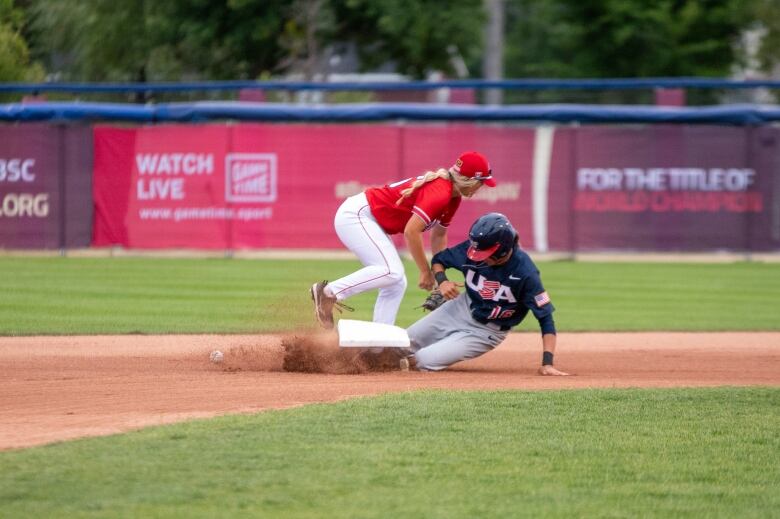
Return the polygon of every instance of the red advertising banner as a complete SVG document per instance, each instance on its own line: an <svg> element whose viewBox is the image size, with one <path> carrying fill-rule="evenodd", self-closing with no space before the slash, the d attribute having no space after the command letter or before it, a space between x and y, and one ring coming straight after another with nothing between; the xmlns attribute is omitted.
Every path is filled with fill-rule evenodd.
<svg viewBox="0 0 780 519"><path fill-rule="evenodd" d="M742 231L746 237L745 246L746 250L759 251L780 250L780 128L771 127L747 128L749 145L748 155L750 167L756 171L755 181L750 190L762 193L760 201L763 210L756 212L746 212L746 224L747 228Z"/></svg>
<svg viewBox="0 0 780 519"><path fill-rule="evenodd" d="M0 242L1 246L25 248L47 247L56 248L59 244L59 170L56 160L57 154L51 152L58 149L58 138L56 128L44 125L26 125L22 126L0 126Z"/></svg>
<svg viewBox="0 0 780 519"><path fill-rule="evenodd" d="M441 167L449 167L463 150L478 149L487 155L499 181L498 188L481 190L474 199L462 204L451 230L451 242L463 240L472 221L483 212L501 211L522 221L529 219L521 200L523 176L529 177L533 129L482 128L472 125L439 126L243 124L239 125L162 126L128 129L100 126L94 130L95 165L94 170L95 223L93 245L119 245L132 248L163 248L168 247L230 249L257 248L342 248L333 228L333 219L340 202L368 186L387 183Z"/></svg>
<svg viewBox="0 0 780 519"><path fill-rule="evenodd" d="M483 189L462 204L449 231L451 244L464 239L473 220L490 211L504 212L517 227L523 247L536 251L634 250L639 251L772 250L780 248L780 129L673 125L527 128L464 123L460 124L320 124L250 124L166 125L136 128L96 127L94 131L94 246L119 245L130 248L275 249L338 249L342 247L333 229L333 217L342 200L369 187L407 178L440 167L449 167L460 153L474 148L489 157L498 185Z"/></svg>
<svg viewBox="0 0 780 519"><path fill-rule="evenodd" d="M576 132L572 152L574 158L572 210L573 238L572 250L596 250L611 249L657 251L687 251L721 249L748 249L751 245L748 231L753 218L766 212L768 199L760 184L770 171L758 172L750 150L749 130L742 128L658 125L646 127L584 127Z"/></svg>
<svg viewBox="0 0 780 519"><path fill-rule="evenodd" d="M89 245L91 224L91 129L79 126L56 126L42 124L0 125L0 248L42 248L83 247Z"/></svg>

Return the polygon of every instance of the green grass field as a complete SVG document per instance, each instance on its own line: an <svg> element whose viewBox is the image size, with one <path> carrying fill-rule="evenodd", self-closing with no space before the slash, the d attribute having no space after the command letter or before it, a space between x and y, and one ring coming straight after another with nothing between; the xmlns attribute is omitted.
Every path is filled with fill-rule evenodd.
<svg viewBox="0 0 780 519"><path fill-rule="evenodd" d="M780 388L722 388L704 389L463 392L432 391L390 395L151 428L131 433L0 453L0 517L405 517L664 517L780 518ZM131 333L254 333L314 327L308 288L313 281L338 277L358 267L353 261L107 258L4 258L0 258L0 335ZM577 263L563 261L538 264L557 309L556 320L559 331L692 330L780 330L780 264L742 263L727 264ZM422 290L409 288L397 324L408 325L421 315ZM349 300L358 310L349 317L370 319L374 294ZM537 324L530 317L521 328L535 331ZM417 281L413 266L407 266L411 286Z"/></svg>
<svg viewBox="0 0 780 519"><path fill-rule="evenodd" d="M557 517L693 517L754 518L777 517L780 506L780 389L717 389L683 390L605 390L471 393L421 392L352 400L339 403L158 427L119 436L95 438L0 454L0 517L285 517L308 518L331 517L391 518L410 517L458 518Z"/></svg>
<svg viewBox="0 0 780 519"><path fill-rule="evenodd" d="M0 257L0 335L164 333L247 333L281 331L315 326L308 290L313 281L338 278L360 267L356 261L108 258L26 258ZM744 263L723 264L585 263L563 261L538 263L546 286L556 307L556 324L561 331L631 331L654 330L712 331L737 330L780 330L780 264ZM416 288L417 274L413 265L407 264L409 288L398 318L398 325L407 326L424 314L417 307L424 298L424 292ZM357 311L349 317L371 320L374 291L348 300ZM530 317L519 329L536 330L538 325Z"/></svg>

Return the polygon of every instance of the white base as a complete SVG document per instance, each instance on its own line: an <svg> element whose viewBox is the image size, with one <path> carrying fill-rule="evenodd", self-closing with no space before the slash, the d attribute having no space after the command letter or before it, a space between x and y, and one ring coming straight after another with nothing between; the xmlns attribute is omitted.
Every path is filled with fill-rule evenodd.
<svg viewBox="0 0 780 519"><path fill-rule="evenodd" d="M356 320L340 319L337 326L339 338L339 347L385 347L408 348L411 344L406 330L397 326L380 323Z"/></svg>

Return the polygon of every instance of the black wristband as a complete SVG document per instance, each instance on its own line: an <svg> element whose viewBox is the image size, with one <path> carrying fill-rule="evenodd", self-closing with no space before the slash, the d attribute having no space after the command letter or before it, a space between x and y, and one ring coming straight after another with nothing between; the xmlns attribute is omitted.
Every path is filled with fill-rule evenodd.
<svg viewBox="0 0 780 519"><path fill-rule="evenodd" d="M545 351L544 350L543 355L542 365L553 365L553 353L551 352Z"/></svg>
<svg viewBox="0 0 780 519"><path fill-rule="evenodd" d="M436 281L439 285L443 283L444 281L448 281L448 279L444 271L438 271L434 273L434 277Z"/></svg>

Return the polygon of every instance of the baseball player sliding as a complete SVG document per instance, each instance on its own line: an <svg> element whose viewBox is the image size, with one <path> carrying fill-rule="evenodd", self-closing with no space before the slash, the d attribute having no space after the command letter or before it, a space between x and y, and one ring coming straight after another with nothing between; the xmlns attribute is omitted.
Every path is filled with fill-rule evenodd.
<svg viewBox="0 0 780 519"><path fill-rule="evenodd" d="M419 270L419 287L431 291L434 287L434 278L423 247L422 233L432 228L431 247L433 254L442 251L447 245L447 229L463 198L472 196L482 185L495 186L490 166L486 158L478 152L470 151L461 155L450 169L443 168L381 187L371 188L345 200L338 210L334 222L337 234L346 247L356 255L364 267L356 272L331 282L323 281L315 284L310 288L317 319L324 328L333 328L333 308L345 299L368 290L378 289L379 293L374 307L373 321L393 325L407 285L403 264L389 235L403 233L409 250Z"/></svg>
<svg viewBox="0 0 780 519"><path fill-rule="evenodd" d="M492 350L503 342L511 328L522 322L530 310L541 327L543 350L542 364L539 370L540 375L569 375L552 367L556 343L556 331L552 315L554 308L542 284L539 271L531 259L519 246L517 233L507 218L499 213L489 213L476 220L469 231L469 240L435 254L432 260L432 269L441 293L447 301L428 315L415 323L407 330L413 354L410 358L417 370L432 371L442 370L457 362L477 357ZM447 279L445 272L450 267L461 271L465 278L465 293L461 294L457 286L464 286Z"/></svg>

